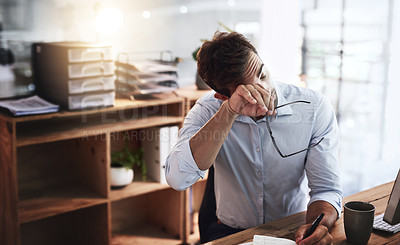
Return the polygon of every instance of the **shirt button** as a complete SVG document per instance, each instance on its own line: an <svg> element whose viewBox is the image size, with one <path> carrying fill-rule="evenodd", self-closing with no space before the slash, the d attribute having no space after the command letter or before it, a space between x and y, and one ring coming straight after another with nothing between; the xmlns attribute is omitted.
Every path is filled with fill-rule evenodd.
<svg viewBox="0 0 400 245"><path fill-rule="evenodd" d="M257 152L260 152L260 148L258 146L256 149Z"/></svg>
<svg viewBox="0 0 400 245"><path fill-rule="evenodd" d="M258 172L258 175L261 176L262 176L262 172Z"/></svg>
<svg viewBox="0 0 400 245"><path fill-rule="evenodd" d="M262 198L264 196L261 194L259 194L259 197Z"/></svg>
<svg viewBox="0 0 400 245"><path fill-rule="evenodd" d="M261 213L258 215L261 217L263 217L263 214Z"/></svg>

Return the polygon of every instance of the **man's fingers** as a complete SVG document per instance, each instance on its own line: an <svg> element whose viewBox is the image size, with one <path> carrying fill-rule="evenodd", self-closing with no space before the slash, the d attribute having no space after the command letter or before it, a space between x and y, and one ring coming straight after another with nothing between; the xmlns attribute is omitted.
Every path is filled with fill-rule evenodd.
<svg viewBox="0 0 400 245"><path fill-rule="evenodd" d="M298 229L295 234L295 240L297 244L303 239L304 235L306 232L311 226L311 224L306 224L308 225L303 225L300 227Z"/></svg>
<svg viewBox="0 0 400 245"><path fill-rule="evenodd" d="M269 110L268 114L270 115L272 115L276 114L275 105L276 96L276 92L272 92L270 97L269 108L268 106Z"/></svg>
<svg viewBox="0 0 400 245"><path fill-rule="evenodd" d="M300 241L299 245L306 245L318 243L319 244L331 244L332 240L332 236L329 234L328 229L327 227L323 225L319 225L315 231L309 237L305 238ZM297 243L297 238L296 241Z"/></svg>
<svg viewBox="0 0 400 245"><path fill-rule="evenodd" d="M273 99L271 104L271 92L267 89L266 89L262 86L259 84L255 85L255 86L259 92L262 96L263 100L264 103L266 108L270 111L271 111L271 116L274 109L274 104Z"/></svg>
<svg viewBox="0 0 400 245"><path fill-rule="evenodd" d="M269 115L276 115L275 104L276 96L276 92L273 90L267 89L263 86L260 84L256 84L258 85L254 85L258 90L262 96L265 105L268 110L267 113Z"/></svg>
<svg viewBox="0 0 400 245"><path fill-rule="evenodd" d="M327 233L326 236L323 237L323 239L321 239L319 243L322 244L333 244L333 238L331 234L329 233Z"/></svg>
<svg viewBox="0 0 400 245"><path fill-rule="evenodd" d="M263 110L265 111L263 112L267 112L268 110L264 102L263 98L261 94L257 89L255 89L251 90L251 92L252 96L256 99L258 106Z"/></svg>
<svg viewBox="0 0 400 245"><path fill-rule="evenodd" d="M257 104L257 100L253 97L249 90L243 85L240 85L236 90L237 94L246 99L249 103L253 104Z"/></svg>
<svg viewBox="0 0 400 245"><path fill-rule="evenodd" d="M259 86L255 85L246 85L246 89L249 91L252 96L257 102L257 103L262 110L266 113L268 109L267 108L265 104L264 98L263 97L261 93L262 91Z"/></svg>

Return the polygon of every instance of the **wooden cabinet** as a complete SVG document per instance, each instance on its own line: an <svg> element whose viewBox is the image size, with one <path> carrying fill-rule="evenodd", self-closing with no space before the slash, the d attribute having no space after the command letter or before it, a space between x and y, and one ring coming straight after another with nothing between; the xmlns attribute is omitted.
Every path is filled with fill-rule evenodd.
<svg viewBox="0 0 400 245"><path fill-rule="evenodd" d="M161 184L149 179L142 181L139 173L135 172L135 178L133 183L121 189L111 189L109 177L110 156L112 151L119 149L127 136L132 147L140 147L140 130L148 127L170 125L182 125L187 108L187 103L192 103L205 92L199 91L198 96L189 98L182 95L164 95L154 99L141 101L117 100L114 107L75 112L62 111L57 113L19 117L13 117L0 113L0 244L129 244L148 243L155 238L176 241L172 243L186 242L188 231L187 206L189 202L187 192L176 192L167 185Z"/></svg>

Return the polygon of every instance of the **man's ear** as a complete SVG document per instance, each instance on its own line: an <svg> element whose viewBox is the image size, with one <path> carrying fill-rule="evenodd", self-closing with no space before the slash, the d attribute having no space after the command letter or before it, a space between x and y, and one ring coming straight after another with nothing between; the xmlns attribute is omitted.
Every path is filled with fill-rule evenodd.
<svg viewBox="0 0 400 245"><path fill-rule="evenodd" d="M216 92L214 95L215 98L219 99L224 101L229 99L230 98L226 96Z"/></svg>

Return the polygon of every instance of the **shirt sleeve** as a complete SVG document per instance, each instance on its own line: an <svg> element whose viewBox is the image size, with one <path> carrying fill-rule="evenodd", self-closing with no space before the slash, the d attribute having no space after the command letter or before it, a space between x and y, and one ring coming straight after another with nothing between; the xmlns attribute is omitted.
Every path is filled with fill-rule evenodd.
<svg viewBox="0 0 400 245"><path fill-rule="evenodd" d="M308 180L308 184L310 189L310 204L315 201L321 200L329 203L338 211L338 217L340 217L342 205L343 194L340 182L339 169L339 159L338 155L339 151L339 141L340 135L333 107L326 98L323 97L316 111L312 138L310 143L317 143L323 136L323 139L320 144L310 149L307 158L305 168Z"/></svg>
<svg viewBox="0 0 400 245"><path fill-rule="evenodd" d="M189 112L185 119L184 124L180 132L178 143L175 146L166 160L166 171L165 171L167 183L174 189L180 191L185 190L196 182L199 178L203 178L207 170L200 170L193 157L189 143L190 138L214 115L213 110L204 103L197 102L193 108Z"/></svg>

